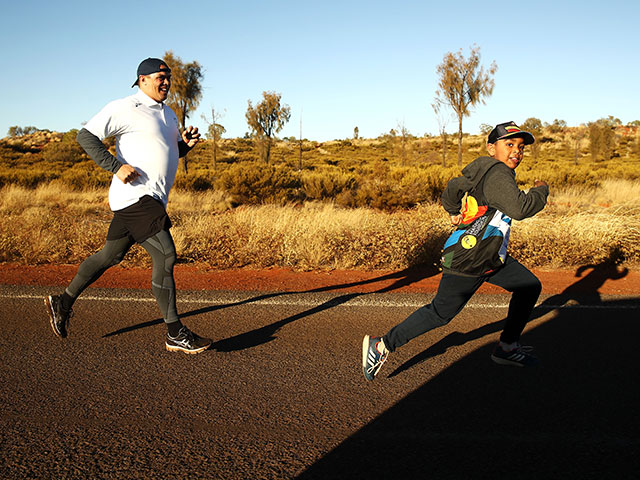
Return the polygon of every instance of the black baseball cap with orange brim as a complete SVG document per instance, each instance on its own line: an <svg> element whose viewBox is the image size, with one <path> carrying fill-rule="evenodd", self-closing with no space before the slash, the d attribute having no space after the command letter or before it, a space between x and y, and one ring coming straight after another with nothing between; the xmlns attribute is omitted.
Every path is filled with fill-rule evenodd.
<svg viewBox="0 0 640 480"><path fill-rule="evenodd" d="M171 70L163 60L157 58L153 58L149 57L141 62L138 67L137 72L137 76L136 80L132 86L132 88L137 85L139 81L139 77L142 75L150 75L154 73L160 72L164 72L171 73Z"/></svg>
<svg viewBox="0 0 640 480"><path fill-rule="evenodd" d="M492 144L500 140L508 138L517 137L523 138L525 145L533 144L535 142L535 138L531 133L521 130L516 123L512 121L497 125L490 133L488 137L488 143Z"/></svg>

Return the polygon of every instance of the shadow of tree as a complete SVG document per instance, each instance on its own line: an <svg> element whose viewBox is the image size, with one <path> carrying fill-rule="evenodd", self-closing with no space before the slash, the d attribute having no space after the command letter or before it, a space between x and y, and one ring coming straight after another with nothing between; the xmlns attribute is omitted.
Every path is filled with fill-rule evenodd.
<svg viewBox="0 0 640 480"><path fill-rule="evenodd" d="M538 314L565 300L580 300L582 306L559 308L553 316L527 333L527 340L535 344L542 364L534 370L497 366L490 359L491 345L483 346L450 367L399 402L349 438L298 476L298 480L350 478L434 479L505 478L533 479L568 478L618 479L636 477L640 463L638 456L640 421L635 412L640 401L640 391L637 387L637 338L640 333L640 298L603 301L598 291L605 281L622 278L626 273L611 257L600 264L579 267L576 276L589 269L591 273L536 309ZM454 333L407 363L425 360L460 342L481 337L500 327L497 322L466 334Z"/></svg>

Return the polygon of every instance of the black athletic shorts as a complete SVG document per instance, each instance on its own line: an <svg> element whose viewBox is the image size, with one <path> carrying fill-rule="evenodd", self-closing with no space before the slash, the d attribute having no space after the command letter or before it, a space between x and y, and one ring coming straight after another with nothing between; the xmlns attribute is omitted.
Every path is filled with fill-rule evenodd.
<svg viewBox="0 0 640 480"><path fill-rule="evenodd" d="M146 195L133 205L120 210L114 211L114 215L107 234L107 240L116 240L127 236L133 239L136 243L141 243L162 230L169 230L171 226L171 222L167 214L163 203L150 196Z"/></svg>

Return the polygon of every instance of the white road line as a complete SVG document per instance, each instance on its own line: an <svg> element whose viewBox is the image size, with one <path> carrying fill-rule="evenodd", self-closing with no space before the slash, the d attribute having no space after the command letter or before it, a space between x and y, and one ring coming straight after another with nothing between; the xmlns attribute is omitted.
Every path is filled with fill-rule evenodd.
<svg viewBox="0 0 640 480"><path fill-rule="evenodd" d="M266 294L221 298L194 299L186 298L178 300L178 304L207 305L219 305L238 306L252 304L274 306L288 306L315 307L323 305L338 306L355 306L401 308L417 308L423 306L426 302L412 301L392 301L381 299L366 293L360 294L347 293L341 296L355 296L347 300L341 300L340 295L326 300L316 300L306 297L302 298L280 298L294 295L298 297L302 295L286 293ZM578 304L564 305L545 305L539 304L538 307L552 309L585 309L589 310L626 309L640 309L640 304L613 305L609 304L597 305L582 305ZM79 300L84 301L155 303L155 299L151 297L115 297L84 295ZM466 308L484 309L507 308L509 303L484 302L475 302L467 304ZM43 296L31 294L0 294L0 298L13 299L42 300Z"/></svg>

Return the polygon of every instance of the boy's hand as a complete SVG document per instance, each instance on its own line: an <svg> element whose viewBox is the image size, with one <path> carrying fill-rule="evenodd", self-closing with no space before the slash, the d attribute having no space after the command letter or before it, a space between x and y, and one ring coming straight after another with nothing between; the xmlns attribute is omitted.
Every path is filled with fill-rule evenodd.
<svg viewBox="0 0 640 480"><path fill-rule="evenodd" d="M545 186L549 187L548 186L548 184L546 182L539 180L535 180L534 183L534 187Z"/></svg>
<svg viewBox="0 0 640 480"><path fill-rule="evenodd" d="M462 222L463 216L462 214L460 214L453 216L452 214L451 218L450 216L452 225L456 226L460 224Z"/></svg>

